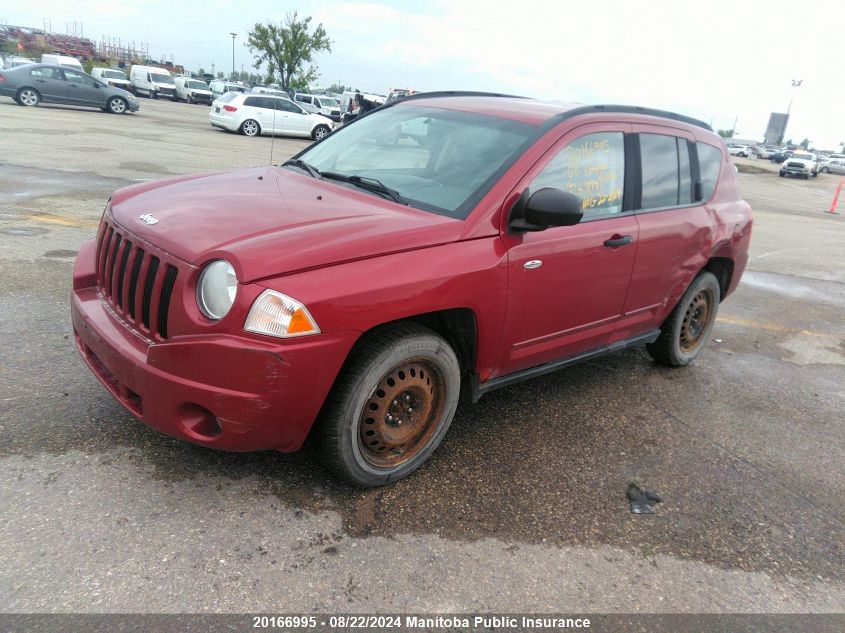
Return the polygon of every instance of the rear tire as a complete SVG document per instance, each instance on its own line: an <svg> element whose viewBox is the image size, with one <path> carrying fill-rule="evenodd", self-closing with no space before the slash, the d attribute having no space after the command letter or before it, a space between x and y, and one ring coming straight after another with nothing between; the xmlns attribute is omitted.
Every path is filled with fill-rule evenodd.
<svg viewBox="0 0 845 633"><path fill-rule="evenodd" d="M18 91L16 98L17 102L22 106L31 107L36 106L41 100L40 94L33 88L25 87Z"/></svg>
<svg viewBox="0 0 845 633"><path fill-rule="evenodd" d="M240 128L240 132L244 135L250 137L254 137L260 135L261 131L261 127L257 121L250 119L243 122Z"/></svg>
<svg viewBox="0 0 845 633"><path fill-rule="evenodd" d="M430 329L414 323L399 323L370 334L358 344L341 371L325 403L314 430L321 459L336 475L358 486L373 487L388 484L408 475L424 463L441 442L453 419L460 391L460 366L454 351L444 339Z"/></svg>
<svg viewBox="0 0 845 633"><path fill-rule="evenodd" d="M656 362L671 366L684 366L693 361L705 346L715 324L721 293L718 281L712 273L706 271L699 274L689 287L661 327L661 334L655 342L646 345L647 351Z"/></svg>

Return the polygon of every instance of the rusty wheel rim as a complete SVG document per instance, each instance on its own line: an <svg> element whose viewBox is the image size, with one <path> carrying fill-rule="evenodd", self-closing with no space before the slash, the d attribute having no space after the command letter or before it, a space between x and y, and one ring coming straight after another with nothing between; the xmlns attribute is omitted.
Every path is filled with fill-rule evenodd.
<svg viewBox="0 0 845 633"><path fill-rule="evenodd" d="M434 434L442 419L445 403L445 383L441 372L434 364L422 359L411 359L399 364L384 375L366 402L360 415L358 433L358 444L362 457L373 466L381 468L392 468L411 460L423 450Z"/></svg>
<svg viewBox="0 0 845 633"><path fill-rule="evenodd" d="M691 353L699 346L708 330L712 313L713 298L710 290L701 290L692 300L688 306L683 319L680 335L680 347L682 352Z"/></svg>

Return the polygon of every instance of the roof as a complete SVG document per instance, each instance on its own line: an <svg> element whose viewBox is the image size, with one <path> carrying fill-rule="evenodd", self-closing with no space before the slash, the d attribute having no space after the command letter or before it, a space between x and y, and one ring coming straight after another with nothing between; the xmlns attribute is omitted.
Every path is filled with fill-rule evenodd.
<svg viewBox="0 0 845 633"><path fill-rule="evenodd" d="M505 118L536 125L553 125L565 119L583 114L596 113L620 113L645 115L671 119L712 131L709 125L699 120L671 112L637 106L623 105L589 105L536 100L517 96L492 93L450 91L446 92L419 93L401 98L383 107L410 102L425 101L427 105L450 109L475 112L481 114Z"/></svg>

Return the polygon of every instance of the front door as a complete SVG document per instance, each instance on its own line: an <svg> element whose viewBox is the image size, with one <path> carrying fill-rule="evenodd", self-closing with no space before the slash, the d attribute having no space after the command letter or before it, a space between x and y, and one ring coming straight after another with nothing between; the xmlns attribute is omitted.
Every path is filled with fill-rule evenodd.
<svg viewBox="0 0 845 633"><path fill-rule="evenodd" d="M103 107L105 104L105 94L102 85L92 78L75 70L63 69L68 85L68 102L77 105L96 107Z"/></svg>
<svg viewBox="0 0 845 633"><path fill-rule="evenodd" d="M530 194L544 187L554 187L576 194L581 198L584 215L579 224L519 234L503 233L508 253L508 302L504 336L509 353L505 371L509 373L581 353L607 344L623 309L634 263L638 236L637 218L623 206L625 175L625 134L630 131L630 125L593 124L576 128L561 138L529 172L516 189Z"/></svg>
<svg viewBox="0 0 845 633"><path fill-rule="evenodd" d="M278 110L277 115L281 115L281 126L284 133L300 135L309 135L311 123L306 113L298 106L286 99L276 99L276 103Z"/></svg>

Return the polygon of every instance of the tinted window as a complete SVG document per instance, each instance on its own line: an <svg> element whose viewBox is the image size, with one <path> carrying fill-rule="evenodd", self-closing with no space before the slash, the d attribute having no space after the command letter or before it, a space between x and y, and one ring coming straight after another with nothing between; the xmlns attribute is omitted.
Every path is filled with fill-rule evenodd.
<svg viewBox="0 0 845 633"><path fill-rule="evenodd" d="M31 76L41 78L58 80L62 80L61 72L58 69L46 67L39 67L31 70L30 73Z"/></svg>
<svg viewBox="0 0 845 633"><path fill-rule="evenodd" d="M302 110L297 106L291 102L285 99L273 99L275 102L277 110L295 113L302 113Z"/></svg>
<svg viewBox="0 0 845 633"><path fill-rule="evenodd" d="M690 157L689 144L685 139L677 138L678 147L679 169L679 194L678 203L682 205L693 203L693 196L692 179Z"/></svg>
<svg viewBox="0 0 845 633"><path fill-rule="evenodd" d="M530 186L531 193L543 187L551 187L566 190L581 198L585 217L619 213L622 211L622 202L624 178L624 135L620 132L601 132L580 137L561 150L534 180Z"/></svg>
<svg viewBox="0 0 845 633"><path fill-rule="evenodd" d="M677 206L679 197L679 167L677 143L677 139L671 136L648 134L639 134L642 169L642 196L641 209L650 209Z"/></svg>
<svg viewBox="0 0 845 633"><path fill-rule="evenodd" d="M218 100L224 103L229 103L240 94L236 92L228 92L220 96Z"/></svg>
<svg viewBox="0 0 845 633"><path fill-rule="evenodd" d="M265 97L247 97L244 101L244 105L254 107L272 109L273 107L273 100Z"/></svg>
<svg viewBox="0 0 845 633"><path fill-rule="evenodd" d="M722 154L719 148L700 142L696 144L702 184L702 200L705 201L709 200L715 189L719 176L721 168Z"/></svg>

